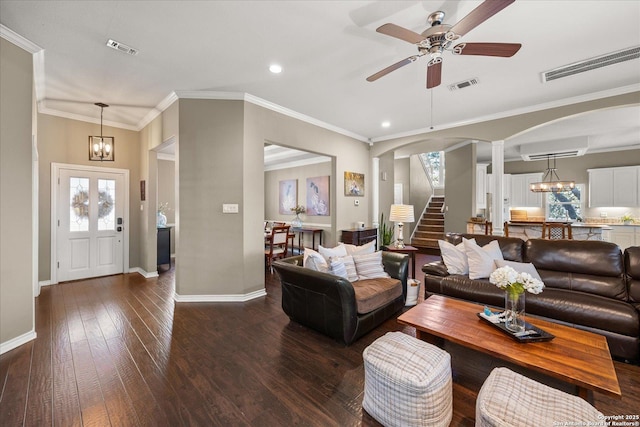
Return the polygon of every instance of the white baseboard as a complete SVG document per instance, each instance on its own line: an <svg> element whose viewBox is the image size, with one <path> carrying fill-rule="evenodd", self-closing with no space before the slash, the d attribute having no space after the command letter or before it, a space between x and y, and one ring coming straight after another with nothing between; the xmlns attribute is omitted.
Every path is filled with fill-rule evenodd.
<svg viewBox="0 0 640 427"><path fill-rule="evenodd" d="M0 354L3 354L18 347L19 346L37 338L37 333L33 330L22 335L5 342L0 343Z"/></svg>
<svg viewBox="0 0 640 427"><path fill-rule="evenodd" d="M246 294L218 295L180 295L176 293L174 295L174 300L177 302L245 302L259 297L266 296L266 290L265 288Z"/></svg>
<svg viewBox="0 0 640 427"><path fill-rule="evenodd" d="M51 286L52 284L50 280L46 280L44 281L40 281L39 284L40 288L44 287L45 286Z"/></svg>
<svg viewBox="0 0 640 427"><path fill-rule="evenodd" d="M158 271L150 272L148 272L138 267L134 267L129 269L129 273L138 273L147 279L157 277L159 276Z"/></svg>

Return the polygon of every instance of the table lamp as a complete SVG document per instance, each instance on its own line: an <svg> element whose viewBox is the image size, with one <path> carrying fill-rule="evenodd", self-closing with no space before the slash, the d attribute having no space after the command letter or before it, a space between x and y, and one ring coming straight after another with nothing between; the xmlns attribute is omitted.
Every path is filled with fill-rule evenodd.
<svg viewBox="0 0 640 427"><path fill-rule="evenodd" d="M395 245L396 248L404 248L405 246L403 240L403 228L404 222L414 222L414 210L413 205L393 204L391 207L389 220L398 224L398 238Z"/></svg>

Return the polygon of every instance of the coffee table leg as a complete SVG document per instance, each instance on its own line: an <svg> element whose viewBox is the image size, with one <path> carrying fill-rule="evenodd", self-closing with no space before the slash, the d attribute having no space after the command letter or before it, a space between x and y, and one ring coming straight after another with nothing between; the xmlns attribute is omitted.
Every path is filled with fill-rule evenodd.
<svg viewBox="0 0 640 427"><path fill-rule="evenodd" d="M594 402L593 395L592 391L583 387L577 386L577 388L578 396L586 401L591 404L595 403Z"/></svg>
<svg viewBox="0 0 640 427"><path fill-rule="evenodd" d="M416 329L416 336L417 338L426 342L432 344L441 348L444 346L444 339L440 337L433 335L423 331L419 330Z"/></svg>

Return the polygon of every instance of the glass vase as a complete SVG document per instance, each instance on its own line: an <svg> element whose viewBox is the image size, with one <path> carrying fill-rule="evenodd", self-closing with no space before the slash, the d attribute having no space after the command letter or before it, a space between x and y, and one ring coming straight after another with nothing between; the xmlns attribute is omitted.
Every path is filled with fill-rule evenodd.
<svg viewBox="0 0 640 427"><path fill-rule="evenodd" d="M166 217L163 213L159 212L157 212L157 227L166 227L167 222L167 218Z"/></svg>
<svg viewBox="0 0 640 427"><path fill-rule="evenodd" d="M515 333L525 331L525 292L515 292L507 290L505 293L505 327L510 331Z"/></svg>
<svg viewBox="0 0 640 427"><path fill-rule="evenodd" d="M300 228L302 225L302 221L298 213L295 217L291 222L291 226L295 228Z"/></svg>

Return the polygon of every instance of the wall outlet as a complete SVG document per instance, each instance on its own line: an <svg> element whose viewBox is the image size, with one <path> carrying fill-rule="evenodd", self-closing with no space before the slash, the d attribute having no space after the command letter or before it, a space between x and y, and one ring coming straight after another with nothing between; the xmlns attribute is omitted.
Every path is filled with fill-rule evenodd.
<svg viewBox="0 0 640 427"><path fill-rule="evenodd" d="M239 209L238 204L223 204L223 213L238 213L239 211Z"/></svg>
<svg viewBox="0 0 640 427"><path fill-rule="evenodd" d="M360 202L358 199L355 199L354 202L354 206L359 206Z"/></svg>
<svg viewBox="0 0 640 427"><path fill-rule="evenodd" d="M608 213L606 212L601 212L600 215L601 218L606 218L608 217Z"/></svg>

